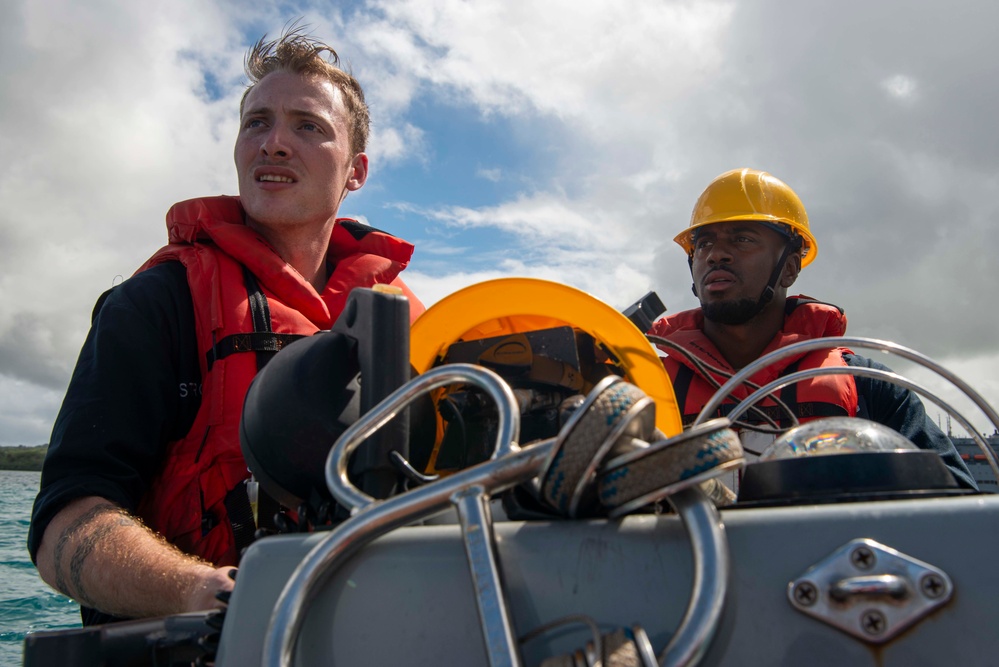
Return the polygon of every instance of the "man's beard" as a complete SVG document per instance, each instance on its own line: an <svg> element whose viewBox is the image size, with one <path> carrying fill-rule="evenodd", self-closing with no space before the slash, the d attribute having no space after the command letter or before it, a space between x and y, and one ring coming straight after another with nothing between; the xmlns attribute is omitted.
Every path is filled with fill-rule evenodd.
<svg viewBox="0 0 999 667"><path fill-rule="evenodd" d="M702 302L701 307L705 319L722 325L739 325L744 324L754 317L759 311L757 300L746 298L732 301L716 302L706 304Z"/></svg>

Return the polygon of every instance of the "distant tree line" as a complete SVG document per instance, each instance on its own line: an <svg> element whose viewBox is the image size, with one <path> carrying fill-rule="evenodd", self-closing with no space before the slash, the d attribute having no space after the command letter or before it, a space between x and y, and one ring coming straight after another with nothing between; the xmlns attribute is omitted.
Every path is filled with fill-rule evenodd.
<svg viewBox="0 0 999 667"><path fill-rule="evenodd" d="M48 445L31 446L0 447L0 470L40 471L48 446Z"/></svg>

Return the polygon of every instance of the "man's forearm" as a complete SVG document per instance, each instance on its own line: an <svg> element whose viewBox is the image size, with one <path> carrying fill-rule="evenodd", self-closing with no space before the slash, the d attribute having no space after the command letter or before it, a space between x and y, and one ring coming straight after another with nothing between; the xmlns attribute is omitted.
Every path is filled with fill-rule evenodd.
<svg viewBox="0 0 999 667"><path fill-rule="evenodd" d="M213 597L217 591L231 589L232 583L226 575L227 568L219 568L181 552L121 508L103 498L89 497L75 500L60 511L47 526L37 556L39 574L48 584L85 605L113 615L132 618L167 615L218 606Z"/></svg>

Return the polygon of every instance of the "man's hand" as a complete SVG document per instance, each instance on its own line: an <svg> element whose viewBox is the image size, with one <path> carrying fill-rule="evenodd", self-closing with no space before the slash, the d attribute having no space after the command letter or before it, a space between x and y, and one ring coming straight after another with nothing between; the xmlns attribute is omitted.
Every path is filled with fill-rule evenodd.
<svg viewBox="0 0 999 667"><path fill-rule="evenodd" d="M87 606L112 615L128 618L152 617L223 607L224 603L215 598L218 591L231 591L234 583L229 574L233 567L217 568L195 557L181 552L120 507L100 497L87 497L74 500L62 509L47 526L37 556L37 566L42 579L55 589Z"/></svg>
<svg viewBox="0 0 999 667"><path fill-rule="evenodd" d="M197 578L189 591L187 607L185 611L198 611L226 607L225 603L218 598L219 592L230 592L233 588L236 568L227 566L208 572L203 576Z"/></svg>

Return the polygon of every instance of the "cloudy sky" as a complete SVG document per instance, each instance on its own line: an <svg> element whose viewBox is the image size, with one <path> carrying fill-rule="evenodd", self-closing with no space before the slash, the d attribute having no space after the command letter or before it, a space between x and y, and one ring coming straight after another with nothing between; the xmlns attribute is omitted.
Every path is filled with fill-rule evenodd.
<svg viewBox="0 0 999 667"><path fill-rule="evenodd" d="M129 274L166 240L163 216L171 203L191 197L237 192L232 156L245 49L261 35L302 16L317 36L334 45L365 87L372 111L371 177L340 211L413 241L418 247L406 279L427 303L482 279L516 274L563 281L622 308L654 288L672 312L695 306L683 253L670 239L685 226L697 196L714 175L745 165L768 170L793 185L807 206L820 251L794 288L846 308L852 334L891 339L919 350L950 368L999 405L998 263L988 245L999 226L999 88L993 73L999 52L995 31L999 10L992 2L701 2L544 0L393 0L264 3L252 8L234 0L5 0L0 42L0 445L45 443L87 328L98 295ZM914 375L951 400L958 394L923 372ZM979 413L968 412L980 430L993 430Z"/></svg>

